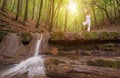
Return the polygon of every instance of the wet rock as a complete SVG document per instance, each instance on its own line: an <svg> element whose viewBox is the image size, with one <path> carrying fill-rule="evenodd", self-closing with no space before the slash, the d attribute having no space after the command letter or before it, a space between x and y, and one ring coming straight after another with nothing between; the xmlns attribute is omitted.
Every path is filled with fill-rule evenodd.
<svg viewBox="0 0 120 78"><path fill-rule="evenodd" d="M52 77L55 78L109 78L107 77L112 78L119 78L120 77L119 72L120 74L120 70L115 69L103 68L96 67L86 66L80 66L72 65L74 66L70 65L51 65L47 67L46 72L47 75Z"/></svg>
<svg viewBox="0 0 120 78"><path fill-rule="evenodd" d="M41 34L39 32L37 36L37 33L31 33L32 40L30 41L28 45L21 44L23 43L21 42L23 38L22 38L20 33L8 33L4 38L0 44L0 55L2 58L0 60L1 64L2 62L5 63L3 62L8 63L6 62L11 63L15 63L20 62L20 61L30 57L34 55L34 54L36 43L38 39L38 38ZM41 52L39 53L48 53L49 49L48 41L49 37L49 34L47 33L43 33L43 37L39 51Z"/></svg>
<svg viewBox="0 0 120 78"><path fill-rule="evenodd" d="M22 39L22 43L26 45L29 44L32 39L32 36L30 32L25 32L21 34Z"/></svg>

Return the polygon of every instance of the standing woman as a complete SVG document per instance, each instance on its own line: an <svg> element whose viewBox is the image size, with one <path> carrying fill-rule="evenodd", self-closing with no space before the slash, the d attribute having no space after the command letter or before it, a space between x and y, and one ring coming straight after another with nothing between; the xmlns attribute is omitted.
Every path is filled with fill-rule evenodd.
<svg viewBox="0 0 120 78"><path fill-rule="evenodd" d="M91 17L90 12L88 9L85 11L86 17L86 21L82 23L84 24L82 25L87 25L88 27L87 26L87 31L90 31L91 27L91 19L90 21Z"/></svg>

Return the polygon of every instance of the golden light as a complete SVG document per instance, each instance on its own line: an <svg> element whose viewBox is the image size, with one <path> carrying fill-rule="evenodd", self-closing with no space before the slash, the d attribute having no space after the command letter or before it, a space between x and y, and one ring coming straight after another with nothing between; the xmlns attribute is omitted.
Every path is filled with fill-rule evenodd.
<svg viewBox="0 0 120 78"><path fill-rule="evenodd" d="M77 11L77 4L73 1L71 0L68 5L68 10L73 13L76 13Z"/></svg>

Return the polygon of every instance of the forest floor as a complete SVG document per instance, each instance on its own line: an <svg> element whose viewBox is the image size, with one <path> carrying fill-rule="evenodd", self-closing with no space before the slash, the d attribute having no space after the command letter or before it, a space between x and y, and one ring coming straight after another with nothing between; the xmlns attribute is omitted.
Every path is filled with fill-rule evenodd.
<svg viewBox="0 0 120 78"><path fill-rule="evenodd" d="M45 28L43 28L43 25L39 25L39 28L37 28L35 27L36 23L35 21L28 19L25 23L24 25L22 22L23 18L19 17L18 21L15 20L15 16L12 12L8 11L4 11L4 12L0 10L0 30L4 30L12 32L44 32L42 31L47 32Z"/></svg>
<svg viewBox="0 0 120 78"><path fill-rule="evenodd" d="M91 31L98 32L120 32L120 18L117 18L114 23L115 24L113 24L109 26L105 26L104 28L98 29L100 28L96 29L94 29Z"/></svg>

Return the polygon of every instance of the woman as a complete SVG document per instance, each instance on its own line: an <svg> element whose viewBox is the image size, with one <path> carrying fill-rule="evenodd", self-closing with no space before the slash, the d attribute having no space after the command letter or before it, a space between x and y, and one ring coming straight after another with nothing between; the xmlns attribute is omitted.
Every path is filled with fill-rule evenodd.
<svg viewBox="0 0 120 78"><path fill-rule="evenodd" d="M90 15L90 11L86 10L88 11L84 11L86 12L86 21L82 23L84 24L82 25L87 25L88 27L87 26L87 31L90 31L91 19L90 21L91 16Z"/></svg>

